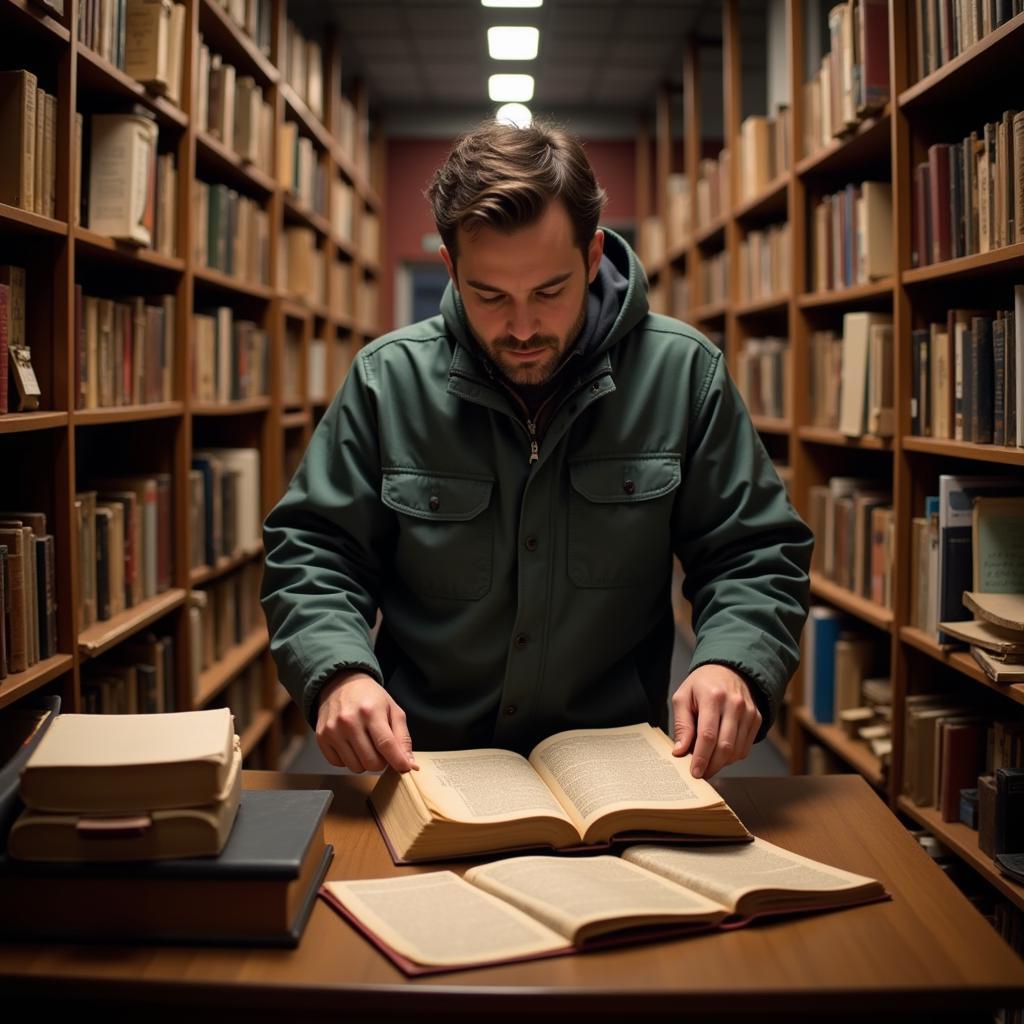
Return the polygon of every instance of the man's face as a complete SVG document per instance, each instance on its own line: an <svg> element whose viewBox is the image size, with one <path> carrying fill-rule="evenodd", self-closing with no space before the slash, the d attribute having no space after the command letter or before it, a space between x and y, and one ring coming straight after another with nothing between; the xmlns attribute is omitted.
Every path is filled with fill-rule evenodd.
<svg viewBox="0 0 1024 1024"><path fill-rule="evenodd" d="M460 291L469 325L474 336L500 371L514 384L537 385L549 380L575 341L585 321L587 288L597 273L603 249L604 234L599 229L588 247L587 262L575 241L571 222L562 202L553 200L535 223L509 233L486 226L469 231L459 227L457 239L457 265L444 245L440 249L455 287Z"/></svg>

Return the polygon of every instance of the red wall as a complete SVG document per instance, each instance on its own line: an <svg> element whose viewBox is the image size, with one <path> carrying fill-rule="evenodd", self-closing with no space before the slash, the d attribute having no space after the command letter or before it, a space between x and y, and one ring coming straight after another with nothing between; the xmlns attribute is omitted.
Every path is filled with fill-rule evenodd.
<svg viewBox="0 0 1024 1024"><path fill-rule="evenodd" d="M437 254L424 252L422 245L423 235L437 233L424 192L435 170L444 160L451 146L451 140L415 140L401 139L388 142L386 161L387 174L384 200L386 216L381 288L382 308L381 324L385 331L399 325L394 324L394 288L395 272L400 264L407 261L428 262L441 259ZM634 145L632 141L593 141L585 145L599 182L609 194L604 219L610 223L633 220L635 201L635 166Z"/></svg>

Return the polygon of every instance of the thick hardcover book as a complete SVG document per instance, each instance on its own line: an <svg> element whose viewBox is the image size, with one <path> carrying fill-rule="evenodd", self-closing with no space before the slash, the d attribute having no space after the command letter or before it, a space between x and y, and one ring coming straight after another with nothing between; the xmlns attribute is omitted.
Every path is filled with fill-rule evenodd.
<svg viewBox="0 0 1024 1024"><path fill-rule="evenodd" d="M993 440L994 410L994 380L992 322L992 317L976 316L972 318L970 351L971 381L971 440L975 443L991 444Z"/></svg>
<svg viewBox="0 0 1024 1024"><path fill-rule="evenodd" d="M951 242L950 163L948 144L938 143L928 147L930 198L931 240L932 244L931 262L936 263L950 259L952 250Z"/></svg>
<svg viewBox="0 0 1024 1024"><path fill-rule="evenodd" d="M620 857L604 856L571 859L537 856L505 859L471 868L461 877L447 870L393 878L327 882L320 895L407 975L419 975L564 955L646 940L742 927L757 918L848 907L890 899L881 882L797 855L760 839L741 846L715 845L691 849L633 845Z"/></svg>
<svg viewBox="0 0 1024 1024"><path fill-rule="evenodd" d="M690 774L690 757L673 757L671 740L659 729L645 723L614 729L572 730L556 734L536 745L528 759L510 750L494 749L415 753L420 768L400 775L391 768L380 777L369 802L393 859L398 864L530 849L547 849L566 853L608 849L613 844L637 840L750 841L751 835L713 787Z"/></svg>
<svg viewBox="0 0 1024 1024"><path fill-rule="evenodd" d="M323 820L333 795L323 790L277 791L242 791L239 810L226 846L218 857L189 858L128 864L25 864L0 853L0 933L11 939L73 939L77 941L186 943L297 946L333 854L333 847L324 840Z"/></svg>
<svg viewBox="0 0 1024 1024"><path fill-rule="evenodd" d="M1006 342L1005 333L1006 321L1000 313L993 321L991 330L993 365L993 444L1003 446L1006 442L1005 394L1006 384Z"/></svg>

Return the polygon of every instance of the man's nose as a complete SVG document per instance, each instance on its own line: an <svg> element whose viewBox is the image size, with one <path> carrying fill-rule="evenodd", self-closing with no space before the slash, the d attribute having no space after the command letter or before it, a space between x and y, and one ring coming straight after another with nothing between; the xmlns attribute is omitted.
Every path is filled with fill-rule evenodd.
<svg viewBox="0 0 1024 1024"><path fill-rule="evenodd" d="M509 335L521 341L529 340L536 332L536 325L534 316L527 304L515 304L510 312L507 327Z"/></svg>

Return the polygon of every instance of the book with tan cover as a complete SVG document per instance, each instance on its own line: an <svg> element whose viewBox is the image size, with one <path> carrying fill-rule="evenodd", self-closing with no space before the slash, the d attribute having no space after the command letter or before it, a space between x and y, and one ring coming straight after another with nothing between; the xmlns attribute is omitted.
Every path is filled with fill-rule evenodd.
<svg viewBox="0 0 1024 1024"><path fill-rule="evenodd" d="M719 845L690 849L635 845L618 857L565 858L536 856L511 858L473 867L462 877L448 870L399 877L326 882L319 894L407 974L414 975L554 956L650 938L738 928L759 917L851 906L890 898L879 881L794 854L759 838L741 846Z"/></svg>
<svg viewBox="0 0 1024 1024"><path fill-rule="evenodd" d="M998 626L1017 631L1024 631L1024 593L1007 593L997 594L972 591L963 591L963 605L978 617Z"/></svg>
<svg viewBox="0 0 1024 1024"><path fill-rule="evenodd" d="M184 857L216 856L223 848L231 832L241 797L241 747L235 736L232 761L223 789L210 804L155 810L147 814L90 818L74 813L57 813L26 808L12 826L8 837L7 852L10 857L21 860L57 862L103 862L146 861Z"/></svg>
<svg viewBox="0 0 1024 1024"><path fill-rule="evenodd" d="M1012 630L981 619L940 623L940 627L958 641L990 651L1000 656L1024 654L1024 631Z"/></svg>
<svg viewBox="0 0 1024 1024"><path fill-rule="evenodd" d="M54 722L22 771L20 791L23 801L33 809L103 814L198 806L214 802L223 790L232 765L234 743L233 720L228 707L201 711L135 715L62 715Z"/></svg>
<svg viewBox="0 0 1024 1024"><path fill-rule="evenodd" d="M659 729L644 723L622 728L562 731L535 746L528 759L505 749L484 749L414 753L421 770L400 774L389 768L371 794L370 803L396 864L542 847L604 849L615 843L640 840L750 841L751 835L709 782L690 776L691 756L673 757L671 740Z"/></svg>

